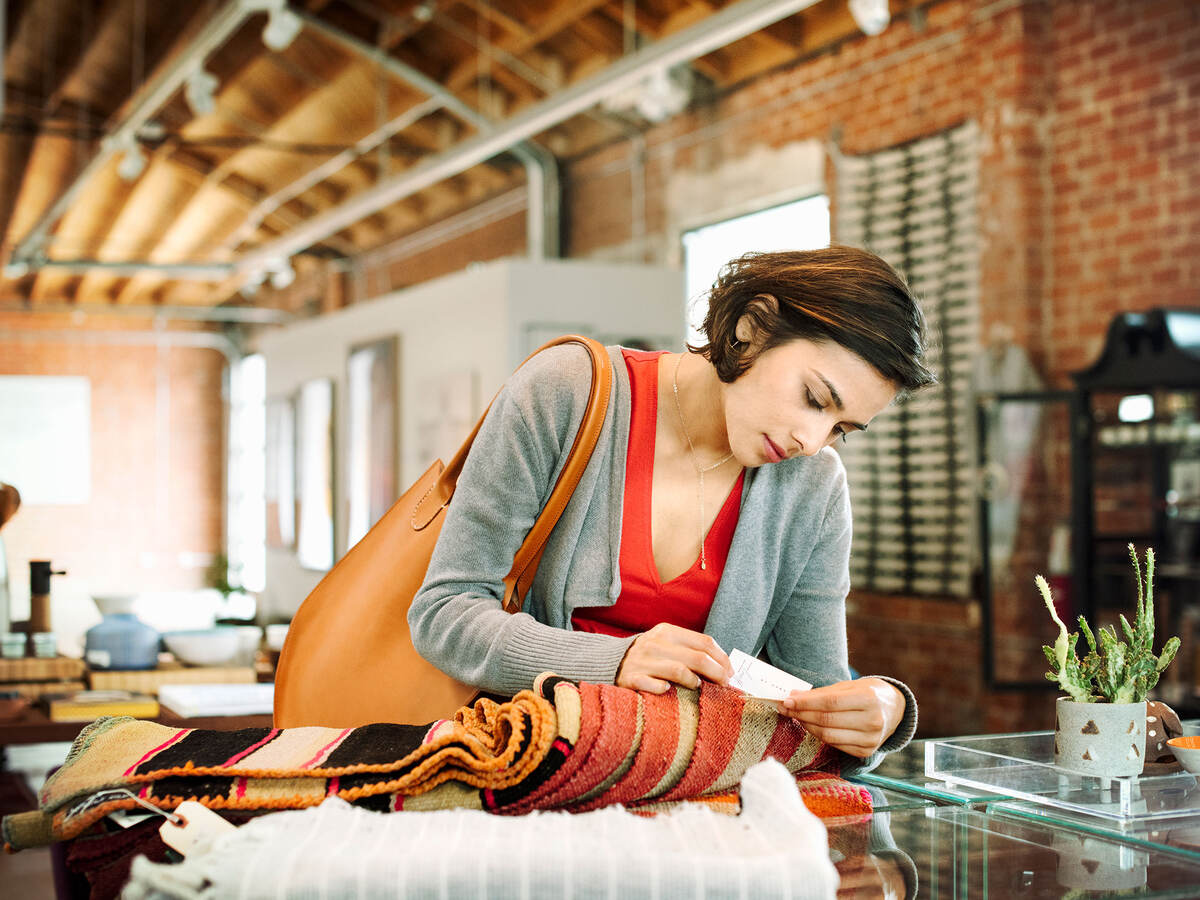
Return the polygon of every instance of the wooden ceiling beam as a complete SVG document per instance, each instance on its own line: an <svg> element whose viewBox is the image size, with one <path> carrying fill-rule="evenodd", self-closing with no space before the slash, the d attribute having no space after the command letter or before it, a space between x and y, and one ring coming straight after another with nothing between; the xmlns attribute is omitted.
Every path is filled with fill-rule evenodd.
<svg viewBox="0 0 1200 900"><path fill-rule="evenodd" d="M55 69L61 71L57 79L58 83L43 103L42 116L47 119L52 118L57 114L65 99L66 90L94 58L98 52L106 52L102 48L111 41L116 29L129 24L121 14L126 6L125 0L105 0L98 11L95 20L91 22L80 21L74 30L78 36L68 44L68 57L55 61ZM88 4L81 4L79 16L95 14Z"/></svg>

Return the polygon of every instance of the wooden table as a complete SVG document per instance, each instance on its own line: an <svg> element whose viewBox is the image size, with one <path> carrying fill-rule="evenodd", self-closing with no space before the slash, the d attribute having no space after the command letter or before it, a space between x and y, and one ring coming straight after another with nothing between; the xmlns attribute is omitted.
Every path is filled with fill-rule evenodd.
<svg viewBox="0 0 1200 900"><path fill-rule="evenodd" d="M50 720L44 710L32 706L17 719L0 722L0 748L15 745L54 742L73 741L87 722L59 722ZM181 717L165 706L160 706L160 714L151 721L170 726L227 731L259 727L272 728L272 718L271 714L255 715L215 716L189 718Z"/></svg>

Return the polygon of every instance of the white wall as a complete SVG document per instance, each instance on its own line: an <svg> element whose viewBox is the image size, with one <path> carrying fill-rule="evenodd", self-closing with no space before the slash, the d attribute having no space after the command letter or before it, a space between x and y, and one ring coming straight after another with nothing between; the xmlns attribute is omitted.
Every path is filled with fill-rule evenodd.
<svg viewBox="0 0 1200 900"><path fill-rule="evenodd" d="M399 484L402 491L425 470L433 459L422 458L417 429L430 418L430 387L447 378L460 382L471 372L475 385L470 423L451 436L456 446L509 374L527 354L548 339L569 332L584 333L610 343L638 336L663 349L679 349L684 333L682 273L675 269L566 260L537 263L524 260L503 260L483 265L262 335L257 345L266 362L266 395L268 400L293 394L307 379L327 377L333 380L335 417L334 494L336 554L343 555L348 520L344 499L344 440L347 433L346 364L352 347L385 337L398 336L399 396ZM301 569L292 550L267 548L266 585L259 612L266 617L290 615L325 573Z"/></svg>

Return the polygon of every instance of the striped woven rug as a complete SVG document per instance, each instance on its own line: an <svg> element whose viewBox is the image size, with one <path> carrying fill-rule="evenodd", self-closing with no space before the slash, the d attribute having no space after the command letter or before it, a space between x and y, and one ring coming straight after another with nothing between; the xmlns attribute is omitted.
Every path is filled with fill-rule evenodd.
<svg viewBox="0 0 1200 900"><path fill-rule="evenodd" d="M616 803L652 815L682 802L703 802L721 811L738 812L737 786L748 767L770 756L793 772L805 803L820 817L870 812L870 793L837 777L848 757L819 741L795 721L777 714L772 705L708 682L698 690L676 689L657 695L600 684L579 683L548 674L504 704L482 698L452 718L423 726L375 724L348 729L314 727L220 731L173 728L128 717L99 719L81 731L64 764L42 787L40 810L4 817L3 841L13 850L73 838L112 812L148 804L168 810L191 798L217 810L257 812L310 807L331 795L379 811L475 808L506 815L553 808L579 812Z"/></svg>

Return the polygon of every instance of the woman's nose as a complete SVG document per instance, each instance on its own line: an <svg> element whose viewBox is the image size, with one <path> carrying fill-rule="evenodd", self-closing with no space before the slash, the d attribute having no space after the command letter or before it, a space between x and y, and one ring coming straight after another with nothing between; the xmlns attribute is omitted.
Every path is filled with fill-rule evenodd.
<svg viewBox="0 0 1200 900"><path fill-rule="evenodd" d="M799 455L804 456L811 456L820 450L823 445L816 437L816 431L812 428L796 427L791 434L793 440L799 448Z"/></svg>

